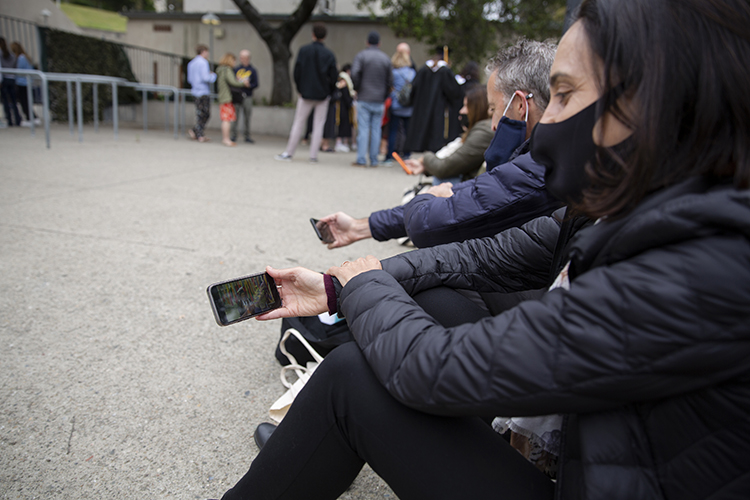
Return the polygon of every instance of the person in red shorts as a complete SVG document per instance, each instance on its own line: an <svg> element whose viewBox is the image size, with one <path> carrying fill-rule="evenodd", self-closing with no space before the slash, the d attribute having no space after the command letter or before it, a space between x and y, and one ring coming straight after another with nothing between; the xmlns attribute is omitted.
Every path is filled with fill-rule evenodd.
<svg viewBox="0 0 750 500"><path fill-rule="evenodd" d="M217 80L218 98L220 106L220 113L222 136L222 143L226 146L232 147L237 145L230 138L230 133L231 123L236 121L236 115L234 106L232 100L230 86L237 87L249 86L249 81L242 82L236 79L233 70L236 60L235 56L231 53L227 53L220 59L217 71Z"/></svg>

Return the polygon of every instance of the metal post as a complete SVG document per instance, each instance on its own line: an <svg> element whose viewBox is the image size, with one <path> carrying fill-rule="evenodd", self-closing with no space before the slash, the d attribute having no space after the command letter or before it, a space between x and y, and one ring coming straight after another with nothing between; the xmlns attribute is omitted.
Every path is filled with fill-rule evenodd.
<svg viewBox="0 0 750 500"><path fill-rule="evenodd" d="M183 92L179 92L179 104L180 126L180 133L186 133L184 116L185 114L184 103L185 97Z"/></svg>
<svg viewBox="0 0 750 500"><path fill-rule="evenodd" d="M35 134L35 118L33 98L33 81L31 75L27 75L27 95L26 97L28 105L29 111L29 115L31 134L33 137Z"/></svg>
<svg viewBox="0 0 750 500"><path fill-rule="evenodd" d="M116 141L118 138L118 115L119 111L118 94L118 88L116 82L112 82L112 91L113 113L113 121L114 137Z"/></svg>
<svg viewBox="0 0 750 500"><path fill-rule="evenodd" d="M73 109L72 83L70 80L66 80L66 84L68 103L68 113L70 133L72 135L74 135Z"/></svg>
<svg viewBox="0 0 750 500"><path fill-rule="evenodd" d="M178 128L179 110L179 93L175 88L174 93L173 105L174 109L174 135L176 141L179 136Z"/></svg>
<svg viewBox="0 0 750 500"><path fill-rule="evenodd" d="M211 63L213 63L214 59L213 45L214 43L214 29L212 25L211 25L209 29L209 59L210 57L209 65L211 69Z"/></svg>
<svg viewBox="0 0 750 500"><path fill-rule="evenodd" d="M79 142L83 142L83 119L82 98L81 83L80 79L76 79L76 94L77 112L77 116L79 135Z"/></svg>
<svg viewBox="0 0 750 500"><path fill-rule="evenodd" d="M48 82L46 76L42 74L42 93L43 115L44 124L45 128L46 146L49 150L50 146L50 120L49 103Z"/></svg>
<svg viewBox="0 0 750 500"><path fill-rule="evenodd" d="M148 130L148 122L147 118L148 112L148 108L147 91L143 89L142 94L143 97L142 100L143 126L143 130L146 131Z"/></svg>
<svg viewBox="0 0 750 500"><path fill-rule="evenodd" d="M93 116L94 126L95 132L98 132L99 125L98 106L98 83L92 83L93 99Z"/></svg>
<svg viewBox="0 0 750 500"><path fill-rule="evenodd" d="M168 94L164 93L165 109L165 131L169 131L169 98Z"/></svg>

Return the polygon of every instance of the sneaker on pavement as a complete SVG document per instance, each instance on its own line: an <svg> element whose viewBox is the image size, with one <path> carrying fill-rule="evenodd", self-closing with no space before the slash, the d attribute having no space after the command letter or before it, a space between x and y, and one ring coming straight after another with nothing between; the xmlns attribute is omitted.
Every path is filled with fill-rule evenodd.
<svg viewBox="0 0 750 500"><path fill-rule="evenodd" d="M251 144L255 142L251 137L246 137L245 140L246 143L251 143Z"/></svg>
<svg viewBox="0 0 750 500"><path fill-rule="evenodd" d="M343 144L339 144L334 147L336 152L350 152L350 148L347 146Z"/></svg>
<svg viewBox="0 0 750 500"><path fill-rule="evenodd" d="M318 163L318 159L316 158L309 158L309 163Z"/></svg>
<svg viewBox="0 0 750 500"><path fill-rule="evenodd" d="M286 153L282 153L274 156L274 159L278 161L284 161L289 162L292 160L292 156Z"/></svg>

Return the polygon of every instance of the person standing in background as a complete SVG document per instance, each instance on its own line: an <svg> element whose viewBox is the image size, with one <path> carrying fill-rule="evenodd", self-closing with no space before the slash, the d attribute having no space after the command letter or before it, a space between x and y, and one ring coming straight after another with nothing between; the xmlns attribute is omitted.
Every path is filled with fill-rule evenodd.
<svg viewBox="0 0 750 500"><path fill-rule="evenodd" d="M218 101L220 105L220 113L222 137L222 144L229 147L233 147L237 144L230 139L230 131L232 124L236 122L236 113L234 104L232 102L231 87L239 88L249 86L249 80L241 81L235 78L233 68L236 62L235 56L231 53L227 53L221 58L217 71L217 79Z"/></svg>
<svg viewBox="0 0 750 500"><path fill-rule="evenodd" d="M345 63L341 69L336 86L342 94L342 98L339 102L339 123L336 142L335 151L340 152L349 152L352 148L352 138L354 125L353 109L354 104L353 100L356 96L351 78L351 64Z"/></svg>
<svg viewBox="0 0 750 500"><path fill-rule="evenodd" d="M188 133L191 138L200 142L206 142L210 140L204 134L206 124L210 117L210 89L209 84L216 81L217 75L210 71L210 65L208 60L209 50L205 45L199 44L196 48L197 55L188 63L187 70L187 79L192 88L191 93L195 99L196 111L196 124L193 129L188 130Z"/></svg>
<svg viewBox="0 0 750 500"><path fill-rule="evenodd" d="M330 98L337 80L337 69L335 55L322 44L327 34L327 28L321 23L316 23L313 27L313 42L300 48L294 69L294 80L299 94L293 123L288 142L284 152L274 157L277 161L291 161L305 128L308 116L313 112L313 129L310 144L310 152L309 161L317 164L317 157L322 139Z"/></svg>
<svg viewBox="0 0 750 500"><path fill-rule="evenodd" d="M31 120L35 120L33 109L33 99L29 102L28 95L28 77L19 75L16 79L17 100L20 101L23 113L25 115L27 122L21 122L22 125L28 125ZM33 70L34 68L20 43L16 42L12 42L10 47L12 52L16 57L16 66L18 69Z"/></svg>
<svg viewBox="0 0 750 500"><path fill-rule="evenodd" d="M18 110L16 96L16 80L15 75L8 74L4 74L0 86L0 97L2 100L5 116L9 126L19 126L21 123L21 118ZM8 48L5 39L0 36L0 67L11 69L16 68L16 57Z"/></svg>
<svg viewBox="0 0 750 500"><path fill-rule="evenodd" d="M458 114L464 94L447 62L443 59L444 47L436 47L432 60L428 60L418 72L412 84L412 102L414 119L411 121L404 148L412 152L421 151L437 151L460 135L460 129L458 119ZM446 111L449 117L446 121Z"/></svg>
<svg viewBox="0 0 750 500"><path fill-rule="evenodd" d="M236 79L243 82L248 81L250 85L240 88L233 88L232 91L237 120L233 121L231 127L231 141L236 142L240 114L242 114L242 120L244 128L244 139L246 143L254 143L250 133L250 121L252 113L253 102L252 98L253 90L258 87L258 80L257 71L250 63L252 53L248 50L241 50L239 54L240 63L235 69L235 75Z"/></svg>
<svg viewBox="0 0 750 500"><path fill-rule="evenodd" d="M381 125L385 107L384 103L393 85L393 78L390 59L379 47L381 37L377 31L373 31L368 34L367 48L357 54L353 60L352 69L352 79L358 98L356 106L358 131L357 136L357 159L353 166L366 166L366 155L369 150L370 166L375 168L378 164L378 156L381 134Z"/></svg>
<svg viewBox="0 0 750 500"><path fill-rule="evenodd" d="M393 85L391 94L391 115L388 142L388 150L385 161L393 161L392 153L397 150L397 144L402 146L403 142L398 140L400 136L405 137L409 127L409 122L413 112L413 108L410 104L405 106L399 101L398 97L399 93L406 84L410 85L416 74L415 68L410 67L412 63L408 52L397 50L394 54L391 59L393 79ZM409 151L400 146L398 149L403 157L408 157ZM403 133L399 135L399 130L403 126ZM405 44L399 44L399 46L404 45L409 46Z"/></svg>

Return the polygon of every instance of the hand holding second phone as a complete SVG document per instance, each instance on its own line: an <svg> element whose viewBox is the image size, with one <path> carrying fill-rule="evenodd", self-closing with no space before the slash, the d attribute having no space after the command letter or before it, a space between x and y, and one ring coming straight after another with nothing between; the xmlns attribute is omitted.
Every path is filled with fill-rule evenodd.
<svg viewBox="0 0 750 500"><path fill-rule="evenodd" d="M346 261L339 267L331 267L326 273L336 277L342 285L346 285L349 280L359 274L372 270L382 269L382 264L377 258L371 255L366 256L368 257L360 258L353 262Z"/></svg>
<svg viewBox="0 0 750 500"><path fill-rule="evenodd" d="M282 307L257 316L257 320L270 320L288 317L305 316L313 316L328 311L325 287L322 274L302 267L298 267L280 270L267 266L266 271L275 281L282 303Z"/></svg>
<svg viewBox="0 0 750 500"><path fill-rule="evenodd" d="M441 197L446 198L450 197L454 194L452 188L453 184L449 182L445 182L438 185L433 186L426 191L427 194L431 194L437 197Z"/></svg>

